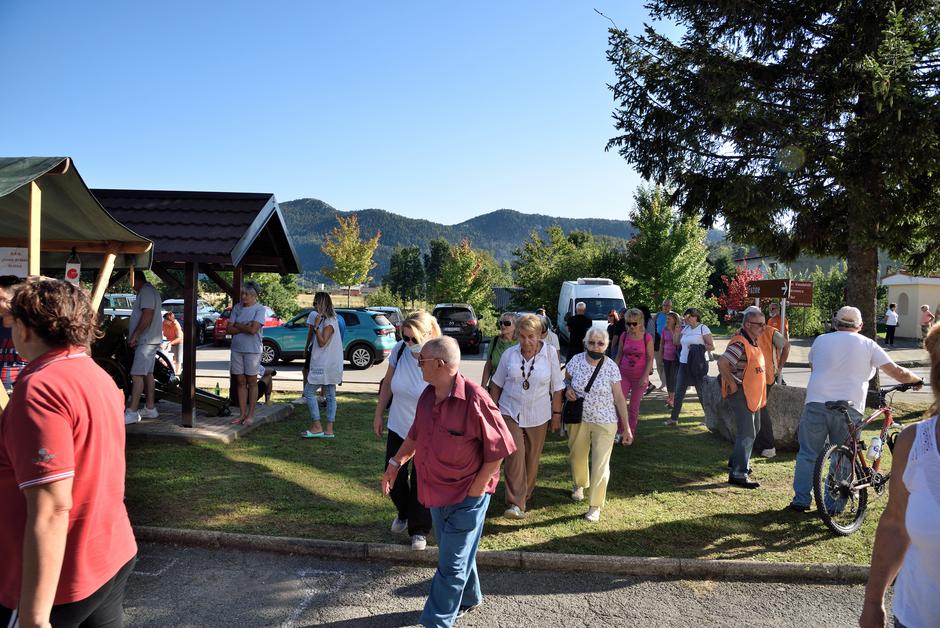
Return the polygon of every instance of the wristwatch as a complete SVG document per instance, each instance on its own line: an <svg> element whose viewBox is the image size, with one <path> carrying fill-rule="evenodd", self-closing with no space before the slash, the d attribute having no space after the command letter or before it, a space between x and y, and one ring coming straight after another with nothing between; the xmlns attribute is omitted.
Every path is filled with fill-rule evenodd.
<svg viewBox="0 0 940 628"><path fill-rule="evenodd" d="M400 462L399 462L393 457L392 457L388 459L388 464L393 466L398 469L402 466Z"/></svg>

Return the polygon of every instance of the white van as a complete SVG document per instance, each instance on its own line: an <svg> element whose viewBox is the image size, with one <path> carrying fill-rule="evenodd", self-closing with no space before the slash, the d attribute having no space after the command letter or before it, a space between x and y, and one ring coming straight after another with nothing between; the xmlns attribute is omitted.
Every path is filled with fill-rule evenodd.
<svg viewBox="0 0 940 628"><path fill-rule="evenodd" d="M612 310L620 311L625 305L624 297L620 287L607 278L579 278L575 281L563 281L559 298L557 323L559 335L567 342L568 336L566 321L569 316L573 316L575 312L575 304L583 301L586 305L585 315L593 320L593 326L606 330L608 323L608 313Z"/></svg>

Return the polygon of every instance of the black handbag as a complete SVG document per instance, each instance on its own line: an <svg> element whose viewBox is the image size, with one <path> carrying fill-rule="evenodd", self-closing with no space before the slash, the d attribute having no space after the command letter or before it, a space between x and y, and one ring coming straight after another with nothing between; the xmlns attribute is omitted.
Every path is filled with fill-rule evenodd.
<svg viewBox="0 0 940 628"><path fill-rule="evenodd" d="M564 424L577 424L582 422L584 397L580 397L573 401L566 399L563 405L562 412L562 419ZM607 357L602 357L595 368L594 371L585 388L585 395L589 393L594 382Z"/></svg>

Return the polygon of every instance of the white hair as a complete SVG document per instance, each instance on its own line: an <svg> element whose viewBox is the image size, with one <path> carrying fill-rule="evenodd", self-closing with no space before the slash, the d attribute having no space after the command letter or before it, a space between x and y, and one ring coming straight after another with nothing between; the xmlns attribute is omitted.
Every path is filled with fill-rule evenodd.
<svg viewBox="0 0 940 628"><path fill-rule="evenodd" d="M609 341L609 337L606 330L596 327L591 327L586 333L584 340L585 346L586 348L588 340L593 339L601 339L604 343L603 347L606 348Z"/></svg>
<svg viewBox="0 0 940 628"><path fill-rule="evenodd" d="M459 366L461 357L459 345L456 340L448 336L442 336L428 339L423 345L422 352L428 357L440 359L444 362L451 365Z"/></svg>
<svg viewBox="0 0 940 628"><path fill-rule="evenodd" d="M746 308L743 312L742 323L747 323L749 319L759 316L763 317L763 313L758 306L753 305Z"/></svg>
<svg viewBox="0 0 940 628"><path fill-rule="evenodd" d="M586 310L586 303L580 301L576 303L575 308L576 312L582 310Z"/></svg>

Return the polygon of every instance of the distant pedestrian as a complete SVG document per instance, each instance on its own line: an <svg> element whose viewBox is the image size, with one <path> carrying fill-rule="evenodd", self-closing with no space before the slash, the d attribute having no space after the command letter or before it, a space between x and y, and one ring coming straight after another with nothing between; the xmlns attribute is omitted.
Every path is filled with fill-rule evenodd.
<svg viewBox="0 0 940 628"><path fill-rule="evenodd" d="M679 355L679 367L676 380L676 389L671 417L664 424L669 425L677 425L679 417L687 390L690 385L694 387L701 404L704 378L708 370L708 364L706 353L714 350L714 343L710 329L705 325L701 323L701 312L696 308L688 308L684 314L686 326L682 329L677 343L681 348Z"/></svg>
<svg viewBox="0 0 940 628"><path fill-rule="evenodd" d="M489 389L492 376L495 372L503 353L510 347L519 343L515 336L515 323L517 316L515 312L503 312L498 322L499 328L499 334L493 337L490 342L487 354L487 359L484 365L483 370L481 383L485 388Z"/></svg>
<svg viewBox="0 0 940 628"><path fill-rule="evenodd" d="M528 313L516 321L518 344L506 350L492 379L491 397L497 404L515 444L515 451L507 458L505 472L505 491L506 509L503 516L513 519L525 519L527 505L533 494L539 469L540 459L548 429L557 431L561 424L561 395L565 388L556 351L540 339L542 328L541 320Z"/></svg>
<svg viewBox="0 0 940 628"><path fill-rule="evenodd" d="M180 325L172 311L167 311L163 316L163 335L165 339L164 346L173 359L175 373L179 374L182 370L183 342L183 332Z"/></svg>
<svg viewBox="0 0 940 628"><path fill-rule="evenodd" d="M129 323L129 333L127 344L134 352L133 361L130 371L132 382L132 390L124 418L126 424L138 423L142 418L157 418L159 414L155 407L155 383L153 375L156 354L162 342L163 334L163 323L161 314L161 296L153 285L148 282L143 271L135 269L132 279L132 286L137 295L133 305ZM145 409L139 412L140 395L145 394Z"/></svg>
<svg viewBox="0 0 940 628"><path fill-rule="evenodd" d="M418 355L426 342L441 335L440 328L435 318L422 309L408 315L401 325L402 340L392 349L386 374L382 381L374 417L373 430L377 437L382 438L384 411L388 406L388 432L385 455L386 460L397 453L407 436L414 422L418 400L428 385L418 364ZM398 513L391 525L392 532L399 533L408 532L413 550L425 550L432 524L431 513L418 499L418 471L416 465L411 465L409 478L409 463L405 461L398 473L389 494Z"/></svg>
<svg viewBox="0 0 940 628"><path fill-rule="evenodd" d="M890 303L888 308L884 316L884 320L886 329L885 346L894 347L894 342L896 330L899 323L899 316L896 310L898 304L894 303Z"/></svg>
<svg viewBox="0 0 940 628"><path fill-rule="evenodd" d="M419 620L422 625L432 627L451 627L457 617L480 605L483 600L476 563L476 555L490 498L499 480L501 460L515 451L515 444L500 412L483 388L460 373L460 350L454 338L440 337L426 341L417 357L425 381L430 384L419 398L413 424L397 453L389 459L382 481L383 494L390 495L400 469L413 456L418 469L418 499L430 508L438 545L438 568L432 580L429 595Z"/></svg>
<svg viewBox="0 0 940 628"><path fill-rule="evenodd" d="M666 327L669 315L672 314L672 300L666 297L661 304L661 310L655 315L654 348L657 372L661 383L659 390L668 390L666 369L664 363L662 338L663 332Z"/></svg>
<svg viewBox="0 0 940 628"><path fill-rule="evenodd" d="M923 304L920 309L921 311L919 322L922 336L922 339L925 339L931 327L935 320L935 315L931 313L929 305Z"/></svg>
<svg viewBox="0 0 940 628"><path fill-rule="evenodd" d="M585 315L586 309L586 303L579 301L575 307L575 314L567 320L568 342L566 361L570 360L576 354L584 351L584 337L588 329L592 327L593 321Z"/></svg>
<svg viewBox="0 0 940 628"><path fill-rule="evenodd" d="M660 352L668 395L666 407L673 408L678 366L678 342L681 331L681 322L677 313L671 311L667 314L665 326L661 333Z"/></svg>
<svg viewBox="0 0 940 628"><path fill-rule="evenodd" d="M768 326L773 328L781 332L785 338L789 339L789 320L781 322L782 320L780 305L776 302L771 302L768 307L768 313L769 317L766 322Z"/></svg>
<svg viewBox="0 0 940 628"><path fill-rule="evenodd" d="M610 475L609 462L618 429L622 432L621 443L626 446L633 442L633 434L629 424L629 413L620 383L620 371L615 362L605 356L606 336L602 330L593 328L586 335L587 350L575 356L566 366L567 380L566 398L571 402L579 398L584 399L581 422L568 424L568 435L569 455L574 485L571 497L576 502L584 500L584 489L589 488L589 508L584 518L591 522L599 522L601 509L605 503L607 487Z"/></svg>
<svg viewBox="0 0 940 628"><path fill-rule="evenodd" d="M560 361L560 343L557 334L552 330L549 318L545 315L537 315L542 324L541 340L555 349Z"/></svg>
<svg viewBox="0 0 940 628"><path fill-rule="evenodd" d="M304 387L304 393L311 419L311 424L301 437L310 439L323 438L335 438L334 425L337 407L336 396L336 386L342 382L343 372L343 348L337 314L334 309L330 295L325 292L317 292L314 297L314 310L308 317L308 338L311 338L311 354L308 377ZM318 388L322 388L326 403L326 428L322 427L319 405L316 392Z"/></svg>
<svg viewBox="0 0 940 628"><path fill-rule="evenodd" d="M638 417L642 398L646 394L651 370L654 364L653 336L645 330L642 310L632 307L625 315L625 331L622 335L615 361L620 370L622 391L629 404L628 421L631 434L635 437L637 433ZM618 434L624 431L618 429Z"/></svg>
<svg viewBox="0 0 940 628"><path fill-rule="evenodd" d="M266 307L258 302L260 287L256 282L247 282L243 287L240 294L241 301L234 305L231 311L227 331L232 332L230 366L231 373L235 378L240 413L230 422L234 424L251 425L254 419L258 396L258 376L262 346L261 332L266 318Z"/></svg>
<svg viewBox="0 0 940 628"><path fill-rule="evenodd" d="M85 351L98 334L96 313L85 291L62 280L35 278L18 287L7 310L1 312L4 325L12 327L16 349L29 362L20 373L8 406L0 418L0 626L82 626L91 628L123 625L123 601L126 582L134 567L137 547L123 500L125 492L125 429L121 419L125 399L110 377Z"/></svg>
<svg viewBox="0 0 940 628"><path fill-rule="evenodd" d="M620 316L616 309L611 309L608 314L608 324L607 328L608 340L608 344L607 349L608 353L608 357L614 357L616 353L616 346L614 340L615 336L619 335L619 331L618 326L620 322Z"/></svg>

